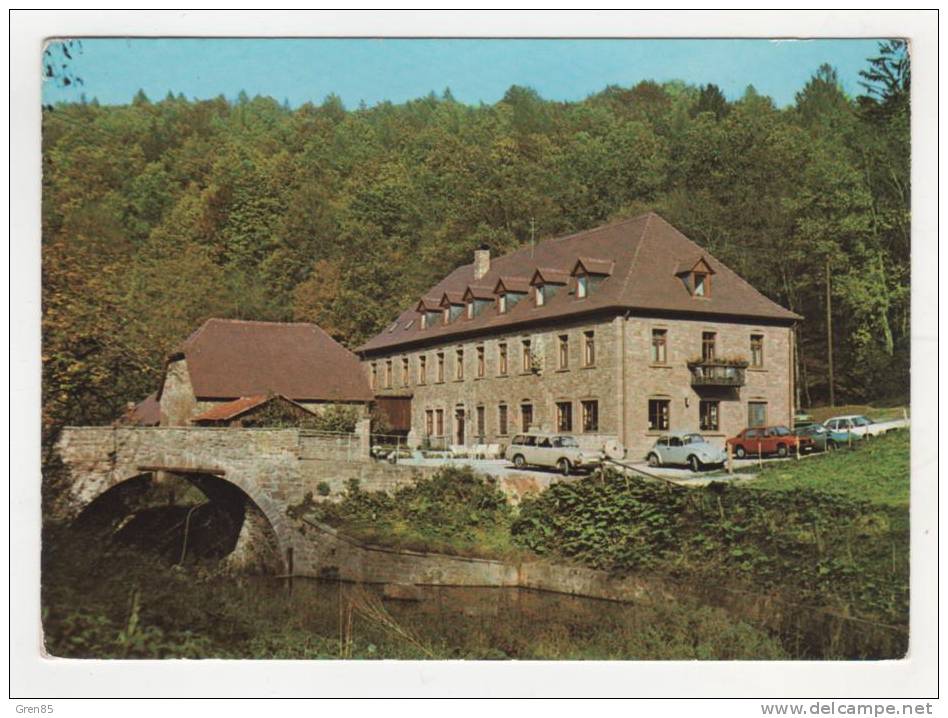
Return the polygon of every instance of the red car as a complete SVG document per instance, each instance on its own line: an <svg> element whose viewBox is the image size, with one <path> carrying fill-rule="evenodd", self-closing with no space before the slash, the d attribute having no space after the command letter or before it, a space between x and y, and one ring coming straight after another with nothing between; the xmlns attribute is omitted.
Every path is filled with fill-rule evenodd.
<svg viewBox="0 0 948 718"><path fill-rule="evenodd" d="M734 437L728 438L726 442L731 448L736 458L743 458L749 454L775 454L781 457L785 457L790 453L807 450L809 444L813 444L813 440L805 436L796 436L785 426L747 428Z"/></svg>

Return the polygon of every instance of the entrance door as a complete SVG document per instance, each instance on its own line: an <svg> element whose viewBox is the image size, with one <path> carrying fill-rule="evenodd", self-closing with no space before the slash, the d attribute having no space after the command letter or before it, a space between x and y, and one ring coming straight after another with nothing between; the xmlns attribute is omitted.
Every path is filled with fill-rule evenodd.
<svg viewBox="0 0 948 718"><path fill-rule="evenodd" d="M456 408L455 417L455 424L456 428L455 443L458 445L465 445L465 413L464 408Z"/></svg>

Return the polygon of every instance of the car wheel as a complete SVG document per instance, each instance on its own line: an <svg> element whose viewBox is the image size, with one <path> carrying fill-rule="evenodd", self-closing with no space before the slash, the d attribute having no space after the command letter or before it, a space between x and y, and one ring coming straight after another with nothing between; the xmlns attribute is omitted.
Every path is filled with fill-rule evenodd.
<svg viewBox="0 0 948 718"><path fill-rule="evenodd" d="M702 467L701 463L696 456L692 455L688 457L688 464L691 471L696 473L700 471Z"/></svg>
<svg viewBox="0 0 948 718"><path fill-rule="evenodd" d="M746 457L746 452L743 446L738 445L735 449L735 455L738 459L742 459Z"/></svg>
<svg viewBox="0 0 948 718"><path fill-rule="evenodd" d="M650 467L658 467L660 463L658 456L654 452L647 455L647 462Z"/></svg>
<svg viewBox="0 0 948 718"><path fill-rule="evenodd" d="M560 473L564 476L568 476L570 473L570 463L566 458L561 458L557 463L557 468Z"/></svg>
<svg viewBox="0 0 948 718"><path fill-rule="evenodd" d="M780 458L785 458L788 454L788 450L786 445L780 444L777 448L777 453Z"/></svg>
<svg viewBox="0 0 948 718"><path fill-rule="evenodd" d="M525 460L523 456L519 454L514 456L513 461L514 465L518 468L523 468L525 464Z"/></svg>

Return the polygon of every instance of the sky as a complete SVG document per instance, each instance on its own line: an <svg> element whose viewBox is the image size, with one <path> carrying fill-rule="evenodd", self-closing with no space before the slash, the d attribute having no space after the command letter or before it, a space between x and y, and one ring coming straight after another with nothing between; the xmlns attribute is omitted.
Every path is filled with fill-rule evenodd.
<svg viewBox="0 0 948 718"><path fill-rule="evenodd" d="M749 84L781 106L793 104L794 96L823 62L836 66L843 89L852 96L861 93L858 72L867 66L866 58L877 55L878 41L865 39L841 40L640 40L339 39L203 39L83 38L81 54L75 55L69 70L84 81L82 86L62 87L44 80L43 103L78 101L82 94L103 104L127 104L140 88L152 100L161 100L169 92L203 100L221 95L234 100L242 89L250 96L268 96L296 107L306 102L320 103L329 94L339 95L347 109L387 101L398 103L450 88L456 100L470 104L498 102L512 84L534 87L545 100L579 101L611 84L631 86L643 80L683 80L693 85L716 83L728 99L738 99Z"/></svg>

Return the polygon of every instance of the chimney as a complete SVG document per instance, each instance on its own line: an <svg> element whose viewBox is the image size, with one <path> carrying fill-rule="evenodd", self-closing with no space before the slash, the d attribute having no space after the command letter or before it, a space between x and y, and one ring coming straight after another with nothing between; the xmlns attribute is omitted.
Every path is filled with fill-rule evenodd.
<svg viewBox="0 0 948 718"><path fill-rule="evenodd" d="M474 251L474 277L475 281L480 279L486 275L490 269L490 249L486 244L482 244Z"/></svg>

